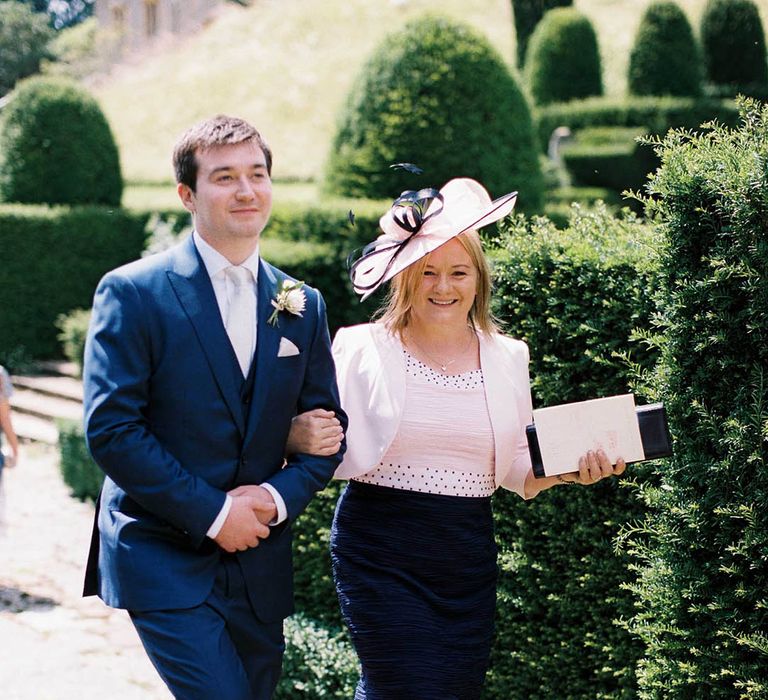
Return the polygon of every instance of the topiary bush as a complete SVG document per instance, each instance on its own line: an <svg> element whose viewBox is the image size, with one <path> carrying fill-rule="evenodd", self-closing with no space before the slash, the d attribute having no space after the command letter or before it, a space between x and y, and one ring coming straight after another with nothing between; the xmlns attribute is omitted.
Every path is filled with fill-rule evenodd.
<svg viewBox="0 0 768 700"><path fill-rule="evenodd" d="M78 421L59 419L57 425L59 435L58 442L60 457L60 468L63 480L70 489L72 496L82 501L89 500L95 502L102 486L104 474L93 460L87 448L82 423Z"/></svg>
<svg viewBox="0 0 768 700"><path fill-rule="evenodd" d="M628 91L634 95L653 95L698 96L702 89L702 69L700 52L689 23L683 11L673 2L660 1L649 5L641 21L630 55L628 77Z"/></svg>
<svg viewBox="0 0 768 700"><path fill-rule="evenodd" d="M62 349L65 357L77 367L78 376L82 376L84 349L91 314L89 309L78 308L66 314L61 314L56 320L55 324L59 331L58 338L62 345Z"/></svg>
<svg viewBox="0 0 768 700"><path fill-rule="evenodd" d="M405 189L442 185L457 175L476 178L495 196L519 189L521 208L536 212L542 204L542 180L530 113L522 93L500 57L483 37L465 26L434 16L425 16L384 40L359 75L341 113L325 171L324 190L330 194L391 200ZM413 163L423 169L423 176L389 166L400 162Z"/></svg>
<svg viewBox="0 0 768 700"><path fill-rule="evenodd" d="M78 85L63 78L34 77L20 83L2 114L0 125L0 201L24 203L71 204L95 204L119 206L123 187L117 148L107 121L95 100Z"/></svg>
<svg viewBox="0 0 768 700"><path fill-rule="evenodd" d="M768 106L746 102L742 125L734 130L719 126L707 134L671 132L659 146L662 167L650 183L646 209L662 231L660 293L665 340L655 383L666 404L676 452L661 474L661 484L640 490L650 510L649 517L626 533L639 575L634 590L639 602L630 627L647 648L639 673L640 698L731 700L755 700L768 698L768 375Z"/></svg>
<svg viewBox="0 0 768 700"><path fill-rule="evenodd" d="M529 40L541 19L547 11L553 8L572 6L574 0L512 0L513 14L516 35L517 49L517 58L518 66L522 67L526 57Z"/></svg>
<svg viewBox="0 0 768 700"><path fill-rule="evenodd" d="M768 86L768 65L766 61L766 43L758 9L752 0L708 0L701 21L701 37L706 76L711 84L730 87L733 95L739 91L750 92L756 88Z"/></svg>
<svg viewBox="0 0 768 700"><path fill-rule="evenodd" d="M493 497L500 569L495 644L486 697L501 700L512 698L588 700L634 700L636 694L635 668L643 647L617 622L632 615L635 601L623 585L634 578L626 554L616 554L614 542L621 526L644 516L644 507L625 483L643 477L647 466L631 465L626 475L589 488L555 487L528 502L504 491ZM655 287L654 233L630 213L614 218L601 206L589 211L574 207L568 229L559 232L548 220L513 218L500 239L501 249L493 253L496 312L511 335L525 339L531 350L531 379L536 407L626 392L634 387L634 371L653 367L658 353L639 341L655 310L651 290Z"/></svg>
<svg viewBox="0 0 768 700"><path fill-rule="evenodd" d="M603 91L601 64L596 33L589 19L573 8L561 8L548 11L531 37L526 60L526 73L529 89L535 103L541 105L601 95Z"/></svg>

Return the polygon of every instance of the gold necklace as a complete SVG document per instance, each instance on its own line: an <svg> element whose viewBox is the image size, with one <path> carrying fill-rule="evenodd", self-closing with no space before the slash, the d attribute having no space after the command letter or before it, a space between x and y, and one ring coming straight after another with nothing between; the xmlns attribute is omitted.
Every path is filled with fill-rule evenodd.
<svg viewBox="0 0 768 700"><path fill-rule="evenodd" d="M448 368L458 360L465 356L476 336L474 332L470 330L470 334L468 342L459 355L448 361L444 362L438 360L424 349L410 334L406 334L406 341L410 341L415 347L433 363L440 367L440 369L443 373L447 372Z"/></svg>

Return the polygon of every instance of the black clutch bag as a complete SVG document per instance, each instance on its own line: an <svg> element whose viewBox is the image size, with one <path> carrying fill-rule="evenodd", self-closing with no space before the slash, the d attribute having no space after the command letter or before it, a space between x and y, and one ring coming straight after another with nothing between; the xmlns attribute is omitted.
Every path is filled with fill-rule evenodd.
<svg viewBox="0 0 768 700"><path fill-rule="evenodd" d="M672 446L665 408L662 403L655 403L636 407L636 412L645 459L649 460L672 456ZM526 428L526 435L534 473L536 478L546 477L535 427L533 423Z"/></svg>

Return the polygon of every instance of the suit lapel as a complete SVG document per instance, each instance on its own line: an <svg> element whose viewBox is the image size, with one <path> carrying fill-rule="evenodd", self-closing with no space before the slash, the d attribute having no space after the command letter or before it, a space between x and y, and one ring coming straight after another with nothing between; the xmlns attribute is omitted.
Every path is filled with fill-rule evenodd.
<svg viewBox="0 0 768 700"><path fill-rule="evenodd" d="M240 385L242 381L237 364L232 361L234 353L225 330L208 273L198 254L191 236L174 251L172 266L167 272L170 283L180 303L193 326L211 371L228 408L241 433L245 434L245 428L240 399Z"/></svg>
<svg viewBox="0 0 768 700"><path fill-rule="evenodd" d="M495 478L497 487L504 478L512 465L514 441L514 428L519 420L516 400L509 390L510 382L508 374L505 370L505 357L499 342L480 332L480 356L487 407L494 437L495 455Z"/></svg>
<svg viewBox="0 0 768 700"><path fill-rule="evenodd" d="M257 310L258 322L254 385L248 422L245 434L246 441L253 435L257 424L262 415L267 394L266 387L269 382L269 378L276 361L281 333L279 328L266 322L273 310L271 302L276 297L278 281L272 269L260 259L257 287Z"/></svg>

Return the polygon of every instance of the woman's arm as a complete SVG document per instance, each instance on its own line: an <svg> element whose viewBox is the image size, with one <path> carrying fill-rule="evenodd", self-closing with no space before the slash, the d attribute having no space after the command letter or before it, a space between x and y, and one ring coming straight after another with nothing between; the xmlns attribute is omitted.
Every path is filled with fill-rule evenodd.
<svg viewBox="0 0 768 700"><path fill-rule="evenodd" d="M11 452L11 459L6 462L6 466L13 467L18 460L19 452L19 445L18 438L13 428L9 400L0 397L0 430L6 436Z"/></svg>
<svg viewBox="0 0 768 700"><path fill-rule="evenodd" d="M616 465L612 464L603 450L588 452L579 459L579 467L578 471L556 476L536 478L530 469L525 479L525 495L526 499L534 497L539 493L554 486L577 483L586 486L591 485L605 478L622 474L627 466L622 458L618 459Z"/></svg>

